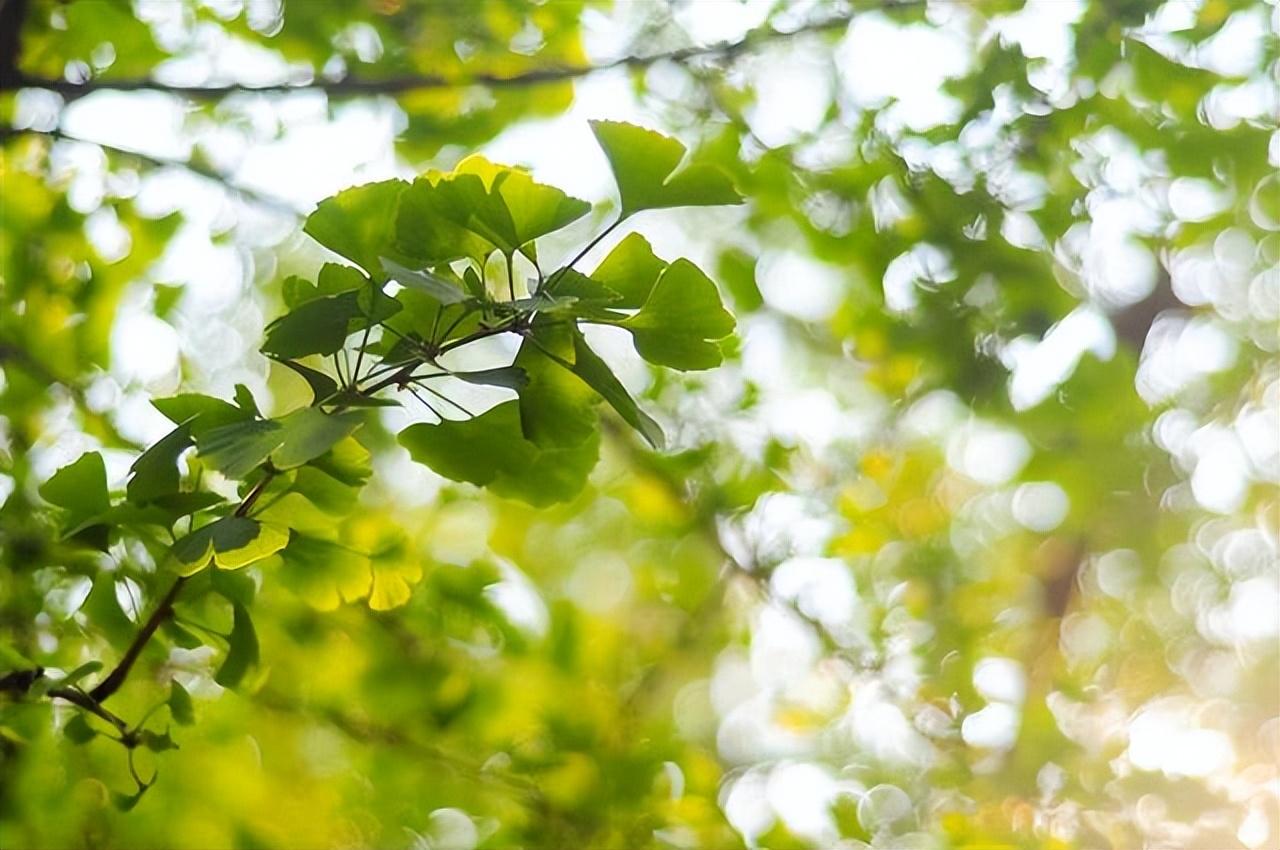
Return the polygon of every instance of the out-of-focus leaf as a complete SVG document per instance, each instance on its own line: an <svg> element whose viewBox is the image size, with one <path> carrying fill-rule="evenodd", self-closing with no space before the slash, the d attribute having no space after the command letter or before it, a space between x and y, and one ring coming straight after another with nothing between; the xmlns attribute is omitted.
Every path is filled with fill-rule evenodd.
<svg viewBox="0 0 1280 850"><path fill-rule="evenodd" d="M63 729L64 736L74 744L82 745L97 737L97 733L88 723L83 714L78 713L68 720Z"/></svg>
<svg viewBox="0 0 1280 850"><path fill-rule="evenodd" d="M284 563L278 574L281 582L310 605L320 610L333 610L344 602L358 601L369 594L372 580L369 556L334 541L299 535L284 553Z"/></svg>
<svg viewBox="0 0 1280 850"><path fill-rule="evenodd" d="M74 462L60 469L40 487L40 495L47 501L68 511L67 525L71 526L105 511L111 505L107 488L105 464L99 452L87 452Z"/></svg>
<svg viewBox="0 0 1280 850"><path fill-rule="evenodd" d="M248 611L243 605L235 604L233 608L233 625L229 640L229 646L227 656L214 678L219 685L228 688L234 688L241 684L250 671L259 664L259 645L256 632Z"/></svg>
<svg viewBox="0 0 1280 850"><path fill-rule="evenodd" d="M94 660L85 663L79 666L67 674L59 683L59 685L69 687L74 685L86 677L102 669L104 664L100 661Z"/></svg>
<svg viewBox="0 0 1280 850"><path fill-rule="evenodd" d="M167 703L172 719L180 725L190 725L194 723L194 710L193 703L189 694L183 686L176 680L171 681L170 695Z"/></svg>

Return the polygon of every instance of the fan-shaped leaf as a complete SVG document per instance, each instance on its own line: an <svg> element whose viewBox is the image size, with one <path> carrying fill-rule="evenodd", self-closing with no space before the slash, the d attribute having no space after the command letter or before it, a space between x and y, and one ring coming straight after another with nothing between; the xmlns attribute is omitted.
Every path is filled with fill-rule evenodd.
<svg viewBox="0 0 1280 850"><path fill-rule="evenodd" d="M684 206L702 206L741 203L742 199L725 173L709 165L694 164L676 171L685 154L685 147L676 140L648 129L625 123L606 121L592 121L591 126L610 163L620 193L623 217L648 209Z"/></svg>

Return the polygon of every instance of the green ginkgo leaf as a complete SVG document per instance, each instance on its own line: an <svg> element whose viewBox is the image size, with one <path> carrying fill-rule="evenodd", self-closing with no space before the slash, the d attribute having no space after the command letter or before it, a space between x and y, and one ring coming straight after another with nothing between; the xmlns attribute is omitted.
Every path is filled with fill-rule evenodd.
<svg viewBox="0 0 1280 850"><path fill-rule="evenodd" d="M414 271L392 260L384 258L382 264L387 274L397 282L406 287L420 291L442 305L460 304L470 299L468 294L445 278L425 270Z"/></svg>
<svg viewBox="0 0 1280 850"><path fill-rule="evenodd" d="M716 367L723 359L717 342L732 333L735 325L734 319L723 306L714 283L691 262L681 259L666 268L638 313L620 324L632 333L637 351L649 362L681 370L701 370Z"/></svg>
<svg viewBox="0 0 1280 850"><path fill-rule="evenodd" d="M519 401L511 401L497 405L479 416L463 421L445 421L437 424L419 423L400 432L399 440L409 451L412 457L447 478L489 488L497 494L522 500L537 507L570 500L582 490L598 456L599 432L593 429L579 445L560 447L540 447L523 436Z"/></svg>
<svg viewBox="0 0 1280 850"><path fill-rule="evenodd" d="M503 249L507 252L522 248L536 239L558 230L587 214L592 206L587 202L570 196L557 188L536 182L523 170L495 164L480 155L472 155L461 162L454 171L459 174L475 174L481 178L490 197L488 202L473 213L485 220L485 230L501 235Z"/></svg>
<svg viewBox="0 0 1280 850"><path fill-rule="evenodd" d="M522 432L526 439L540 446L573 446L581 444L597 428L598 418L594 408L599 396L572 371L575 351L572 326L562 323L536 323L523 342L514 363L528 375L528 385L520 390L519 406Z"/></svg>
<svg viewBox="0 0 1280 850"><path fill-rule="evenodd" d="M130 469L132 475L127 485L127 498L135 504L145 504L164 496L179 493L180 477L177 464L181 454L194 445L188 423L179 426L149 448L133 463Z"/></svg>
<svg viewBox="0 0 1280 850"><path fill-rule="evenodd" d="M86 743L97 737L97 733L88 723L83 714L75 714L66 724L63 728L63 735L74 744L81 745Z"/></svg>
<svg viewBox="0 0 1280 850"><path fill-rule="evenodd" d="M489 195L481 178L473 174L454 175L432 171L417 178L401 197L395 224L397 252L384 252L384 256L404 256L428 266L463 258L482 260L497 247L495 240L503 241L503 235L491 233L491 227L479 227L474 218L476 210L490 202ZM496 216L491 212L487 217L491 220ZM509 225L502 224L501 229L509 229Z"/></svg>
<svg viewBox="0 0 1280 850"><path fill-rule="evenodd" d="M191 725L194 721L194 707L190 695L176 679L171 681L170 695L167 704L169 708L170 715L175 722L181 725Z"/></svg>
<svg viewBox="0 0 1280 850"><path fill-rule="evenodd" d="M239 685L253 668L257 667L259 660L259 643L249 612L243 605L236 603L233 607L233 626L230 636L227 656L214 678L215 682L223 687L233 688Z"/></svg>
<svg viewBox="0 0 1280 850"><path fill-rule="evenodd" d="M330 355L342 348L350 334L362 329L369 324L377 324L401 310L399 302L375 289L368 287L306 301L268 326L262 352L274 358L288 360L315 354Z"/></svg>
<svg viewBox="0 0 1280 850"><path fill-rule="evenodd" d="M305 380L312 392L312 405L318 404L332 397L338 390L338 384L332 377L311 367L293 360L278 358L273 359L290 369Z"/></svg>
<svg viewBox="0 0 1280 850"><path fill-rule="evenodd" d="M639 433L656 449L664 448L665 439L662 429L648 414L643 411L603 360L590 348L582 334L575 330L573 372L608 402L621 418Z"/></svg>
<svg viewBox="0 0 1280 850"><path fill-rule="evenodd" d="M388 180L347 189L321 202L306 221L303 230L322 245L359 265L377 279L382 274L381 257L394 254L397 204L409 185L401 180Z"/></svg>
<svg viewBox="0 0 1280 850"><path fill-rule="evenodd" d="M372 581L369 556L337 542L299 534L284 553L282 568L277 573L281 582L311 606L319 610L334 610L344 602L353 602L365 598L369 593Z"/></svg>
<svg viewBox="0 0 1280 850"><path fill-rule="evenodd" d="M609 306L624 309L638 309L645 304L658 279L668 264L656 256L649 242L639 233L631 233L621 240L593 273L590 278L618 295L617 300Z"/></svg>
<svg viewBox="0 0 1280 850"><path fill-rule="evenodd" d="M685 206L704 206L742 203L742 198L734 188L728 176L716 168L705 164L693 164L676 171L685 155L685 147L676 140L651 130L625 123L608 121L591 121L591 127L610 164L621 198L621 213L624 218L641 210Z"/></svg>
<svg viewBox="0 0 1280 850"><path fill-rule="evenodd" d="M154 399L151 404L174 424L187 426L192 437L199 440L203 434L213 429L252 418L252 414L237 406L220 399L193 393L189 393L162 399Z"/></svg>
<svg viewBox="0 0 1280 850"><path fill-rule="evenodd" d="M199 456L211 467L229 478L241 479L257 468L284 442L286 435L279 422L268 420L247 420L213 429L197 440Z"/></svg>
<svg viewBox="0 0 1280 850"><path fill-rule="evenodd" d="M99 452L87 452L72 463L60 469L39 488L40 495L47 501L67 511L66 528L80 526L84 521L104 512L110 507L110 499L107 487L105 463Z"/></svg>
<svg viewBox="0 0 1280 850"><path fill-rule="evenodd" d="M359 413L342 413L328 414L315 407L307 407L296 411L278 420L281 427L281 444L271 455L271 459L276 468L284 470L303 465L327 452L339 441L353 433L362 424L363 418Z"/></svg>
<svg viewBox="0 0 1280 850"><path fill-rule="evenodd" d="M283 549L289 543L289 532L286 527L237 516L228 516L197 529L175 543L171 549L171 556L177 572L185 576L192 575L204 569L211 563L222 569L239 569L266 558Z"/></svg>

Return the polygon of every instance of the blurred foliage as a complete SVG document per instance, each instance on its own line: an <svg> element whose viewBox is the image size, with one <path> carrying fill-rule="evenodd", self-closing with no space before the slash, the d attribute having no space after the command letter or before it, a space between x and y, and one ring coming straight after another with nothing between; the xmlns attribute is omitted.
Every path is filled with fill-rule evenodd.
<svg viewBox="0 0 1280 850"><path fill-rule="evenodd" d="M0 847L517 847L1264 848L1280 841L1280 574L1280 152L1276 7L1256 2L729 3L431 2L2 2L0 119ZM289 104L318 96L334 121L355 101L394 113L395 151L415 181L366 182L284 222L237 185L219 144L261 145L286 136ZM621 191L602 211L470 154L530 120L563 115L591 66L623 57L633 106L672 139L612 121L594 124ZM63 118L113 96L177 110L196 202L175 202L172 163L67 138ZM485 355L447 361L446 400L388 378L463 339ZM197 243L235 256L233 284L178 261ZM125 680L104 688L148 618L174 603ZM645 236L611 221L642 209L737 200L743 207L643 213ZM549 260L605 235L577 273ZM401 406L368 407L357 374ZM525 349L486 339L527 331Z"/></svg>

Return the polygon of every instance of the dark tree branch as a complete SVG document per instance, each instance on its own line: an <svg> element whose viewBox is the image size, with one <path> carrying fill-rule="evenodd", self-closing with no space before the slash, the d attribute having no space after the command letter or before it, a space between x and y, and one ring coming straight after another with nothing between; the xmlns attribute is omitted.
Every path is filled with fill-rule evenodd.
<svg viewBox="0 0 1280 850"><path fill-rule="evenodd" d="M19 66L19 60L21 52L21 30L29 9L29 0L0 0L0 90L20 87L22 76Z"/></svg>
<svg viewBox="0 0 1280 850"><path fill-rule="evenodd" d="M173 614L173 606L188 578L179 576L138 633L115 668L96 686L89 692L89 696L96 704L105 701L119 689L127 678L134 664L159 627Z"/></svg>
<svg viewBox="0 0 1280 850"><path fill-rule="evenodd" d="M123 740L128 741L135 738L129 731L129 725L121 718L108 710L89 694L83 692L76 688L68 687L53 687L48 692L48 697L65 700L95 715L108 722L121 733Z"/></svg>
<svg viewBox="0 0 1280 850"><path fill-rule="evenodd" d="M177 578L140 630L115 668L88 694L96 703L103 702L117 691L123 684L141 653L162 624L173 616L175 603L189 577L182 576ZM269 464L264 476L245 496L233 515L242 518L247 514L277 473Z"/></svg>
<svg viewBox="0 0 1280 850"><path fill-rule="evenodd" d="M95 79L84 82L73 82L18 73L17 78L0 84L0 89L23 87L45 88L72 100L97 91L153 91L173 94L199 100L219 99L232 94L285 94L297 91L321 91L333 97L354 97L378 95L398 95L415 91L475 86L494 88L514 88L566 81L617 68L642 69L664 61L683 62L702 57L731 57L763 43L842 28L853 19L852 13L844 13L805 24L793 30L781 31L768 26L754 30L738 41L684 48L646 56L628 56L597 65L548 67L508 76L487 73L453 76L438 74L408 74L375 79L348 77L337 80L316 79L303 83L284 82L260 86L236 83L216 85L172 85L150 78Z"/></svg>

